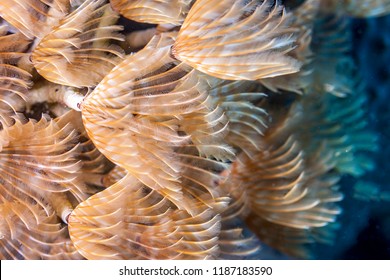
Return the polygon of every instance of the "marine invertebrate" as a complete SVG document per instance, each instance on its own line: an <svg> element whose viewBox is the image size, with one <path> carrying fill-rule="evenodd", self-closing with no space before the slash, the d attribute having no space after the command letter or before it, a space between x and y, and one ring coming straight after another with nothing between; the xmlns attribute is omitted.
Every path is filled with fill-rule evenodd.
<svg viewBox="0 0 390 280"><path fill-rule="evenodd" d="M76 173L82 171L82 166L76 157L78 153L82 153L80 145L76 145L76 133L68 123L63 127L56 121L51 119L46 115L38 122L32 120L26 121L21 117L16 118L14 124L8 126L4 125L1 134L3 142L1 153L1 186L2 216L2 242L3 246L1 252L2 258L68 258L80 256L74 249L69 252L72 256L65 256L69 247L67 243L69 239L67 232L67 228L62 225L58 218L67 223L68 215L79 202L85 200L92 191ZM56 256L52 255L51 250L59 246L64 246ZM33 238L26 238L29 234L33 234ZM83 171L87 172L88 168Z"/></svg>
<svg viewBox="0 0 390 280"><path fill-rule="evenodd" d="M49 33L53 26L57 25L60 20L70 11L70 2L67 0L52 1L54 0L45 1L39 0L30 0L21 2L13 0L5 0L0 5L0 14L5 20L28 38L32 40L35 38L40 38Z"/></svg>
<svg viewBox="0 0 390 280"><path fill-rule="evenodd" d="M67 241L67 228L62 226L56 218L55 214L48 215L36 205L29 205L28 203L10 202L3 202L0 206L0 212L2 216L0 223L0 227L2 235L1 241L1 249L0 254L2 259L80 259L82 258L73 245Z"/></svg>
<svg viewBox="0 0 390 280"><path fill-rule="evenodd" d="M182 25L172 50L173 55L178 59L185 62L198 70L219 78L238 80L236 79L253 80L298 72L300 64L287 54L293 49L295 38L294 30L288 22L292 19L283 10L282 6L271 1L206 1L196 1ZM214 8L210 10L207 6L211 4ZM229 71L224 71L229 64Z"/></svg>
<svg viewBox="0 0 390 280"><path fill-rule="evenodd" d="M291 10L286 10L279 1L203 1L181 1L173 15L162 13L158 16L152 12L173 3L162 1L111 1L114 11L104 0L60 1L28 0L10 9L12 1L5 1L0 7L2 17L20 31L14 31L5 24L3 35L6 42L0 52L5 104L14 109L3 114L1 132L2 152L1 209L4 251L2 258L76 258L101 259L194 259L249 258L260 250L254 236L245 231L243 221L263 241L284 252L299 257L311 257L307 245L313 242L332 242L333 226L341 210L337 203L343 198L338 183L343 173L359 176L371 168L370 164L361 165L355 160L362 154L376 150L364 140L372 136L366 129L362 114L357 110L365 100L358 79L352 79L353 63L347 56L349 39L339 40L343 20L338 16L330 16L323 6L326 1L309 0ZM179 29L168 33L157 29L156 34L141 51L125 55L117 43L123 39L123 27L116 23L119 16L114 9L133 19L152 23L177 25ZM79 112L69 111L56 118L45 115L37 121L23 119L13 111L28 112L35 102L62 103ZM38 7L27 22L39 21L35 28L24 23L21 12L28 12L34 7ZM37 240L43 245L29 255L25 250ZM30 229L35 238L18 245L17 239L27 235ZM18 102L10 93L26 96L26 102ZM10 38L19 38L23 44L12 44ZM31 57L32 65L23 61L23 57ZM349 71L340 72L340 65ZM333 79L343 74L344 79Z"/></svg>
<svg viewBox="0 0 390 280"><path fill-rule="evenodd" d="M95 86L114 66L119 61L122 56L123 51L114 45L110 45L109 40L122 40L122 38L117 32L123 28L114 24L118 17L111 9L108 4L104 5L104 1L85 1L81 6L61 20L58 26L56 26L44 37L39 42L32 52L31 58L35 68L46 79L55 83L77 87L88 87Z"/></svg>
<svg viewBox="0 0 390 280"><path fill-rule="evenodd" d="M153 0L140 0L136 1L122 0L112 0L111 3L114 9L127 18L140 22L160 24L164 24L181 25L189 10L192 0L157 1Z"/></svg>
<svg viewBox="0 0 390 280"><path fill-rule="evenodd" d="M8 34L9 28L6 24L0 27L1 42L0 47L0 61L1 65L0 78L0 88L1 92L0 99L0 116L1 122L10 123L9 116L11 111L15 112L20 105L18 103L23 103L28 89L31 85L31 74L28 66L26 63L24 51L28 49L29 42L26 37L20 33Z"/></svg>

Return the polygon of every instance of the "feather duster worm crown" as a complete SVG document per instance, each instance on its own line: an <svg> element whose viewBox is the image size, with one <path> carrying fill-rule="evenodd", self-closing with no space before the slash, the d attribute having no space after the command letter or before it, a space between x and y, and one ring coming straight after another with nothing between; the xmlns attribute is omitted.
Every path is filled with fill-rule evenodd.
<svg viewBox="0 0 390 280"><path fill-rule="evenodd" d="M88 87L96 85L115 65L122 56L123 51L118 47L110 44L109 40L122 40L122 36L118 32L123 28L114 24L119 16L115 15L109 5L103 5L105 1L85 1L80 7L60 21L58 25L42 39L32 53L32 60L35 67L40 74L46 79L55 83L77 87Z"/></svg>
<svg viewBox="0 0 390 280"><path fill-rule="evenodd" d="M27 50L29 43L28 39L20 33L8 34L8 27L3 25L0 29L1 40L0 51L0 92L1 96L0 103L0 122L10 123L11 121L9 117L12 114L9 112L15 112L20 108L20 104L25 100L28 88L31 88L31 74L27 66L25 68L26 55L24 52Z"/></svg>
<svg viewBox="0 0 390 280"><path fill-rule="evenodd" d="M254 80L297 72L300 66L299 62L287 55L294 48L295 36L295 30L289 24L291 20L290 16L285 14L281 5L266 0L262 2L258 1L196 1L192 7L181 28L172 50L174 56L203 72L223 79L244 80ZM215 8L210 10L209 5Z"/></svg>
<svg viewBox="0 0 390 280"><path fill-rule="evenodd" d="M361 17L388 14L388 1L345 1L308 0L292 8L273 0L182 0L178 1L74 0L7 0L0 3L0 179L0 255L2 259L251 259L263 257L261 241L286 254L301 258L315 257L312 244L332 244L338 237L338 217L342 211L340 201L345 198L341 179L344 173L358 178L375 167L370 155L377 150L375 134L368 128L363 107L366 99L363 84L350 54L351 36L344 14ZM124 18L150 24L147 30L134 30L122 25Z"/></svg>
<svg viewBox="0 0 390 280"><path fill-rule="evenodd" d="M162 0L139 0L135 1L127 0L112 0L111 4L115 10L117 10L120 14L129 19L139 22L159 24L165 24L180 25L184 21L185 17L189 10L192 0Z"/></svg>

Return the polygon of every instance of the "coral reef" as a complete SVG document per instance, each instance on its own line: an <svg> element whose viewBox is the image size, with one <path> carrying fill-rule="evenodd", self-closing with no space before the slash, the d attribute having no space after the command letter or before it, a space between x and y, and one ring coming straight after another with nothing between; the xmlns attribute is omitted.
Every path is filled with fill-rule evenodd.
<svg viewBox="0 0 390 280"><path fill-rule="evenodd" d="M316 258L315 246L334 244L343 224L340 218L343 199L386 200L390 194L369 182L360 181L350 193L342 188L344 177L359 178L376 167L372 156L378 149L378 136L368 123L366 87L352 54L353 42L349 17L374 17L390 13L389 0L359 1L307 0L303 1L253 0L181 0L173 1L137 0L5 0L0 3L0 250L0 259L264 259L262 248L268 246L293 258Z"/></svg>

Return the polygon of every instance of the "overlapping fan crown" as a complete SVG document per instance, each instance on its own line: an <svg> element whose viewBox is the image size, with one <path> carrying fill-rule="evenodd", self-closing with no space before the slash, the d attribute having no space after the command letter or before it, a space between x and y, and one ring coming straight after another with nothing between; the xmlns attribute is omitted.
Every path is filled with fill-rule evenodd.
<svg viewBox="0 0 390 280"><path fill-rule="evenodd" d="M0 14L3 20L0 26L0 148L0 227L1 259L240 259L261 257L260 240L288 254L305 258L311 256L307 245L314 242L330 243L334 240L337 216L342 212L338 202L344 198L338 182L344 173L358 177L374 167L368 156L377 146L364 140L376 137L366 126L363 113L364 91L348 52L350 48L349 31L339 12L355 15L378 15L388 11L388 1L371 1L373 8L352 9L354 1L344 1L348 5L338 12L335 1L308 0L292 10L273 0L122 1L88 0L83 1L8 0L0 2ZM129 28L120 24L119 17L158 25L140 33L141 43L125 35ZM28 118L37 114L37 104L47 109L47 114L38 113L37 121ZM128 48L141 45L140 50L129 54ZM340 72L340 62L349 66L348 71ZM359 163L358 158L365 158L365 164Z"/></svg>

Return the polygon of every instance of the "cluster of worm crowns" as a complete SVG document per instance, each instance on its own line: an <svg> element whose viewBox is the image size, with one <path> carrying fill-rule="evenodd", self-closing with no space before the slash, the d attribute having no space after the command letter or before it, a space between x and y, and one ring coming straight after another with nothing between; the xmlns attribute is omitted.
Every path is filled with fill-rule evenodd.
<svg viewBox="0 0 390 280"><path fill-rule="evenodd" d="M310 244L332 243L337 233L341 199L340 178L346 174L357 178L375 167L370 155L376 150L375 134L367 128L364 86L351 56L352 40L347 18L380 16L390 12L390 0L313 0L299 1L249 0L1 0L0 8L0 258L5 259L239 259L261 258L262 242L293 258L310 258Z"/></svg>

